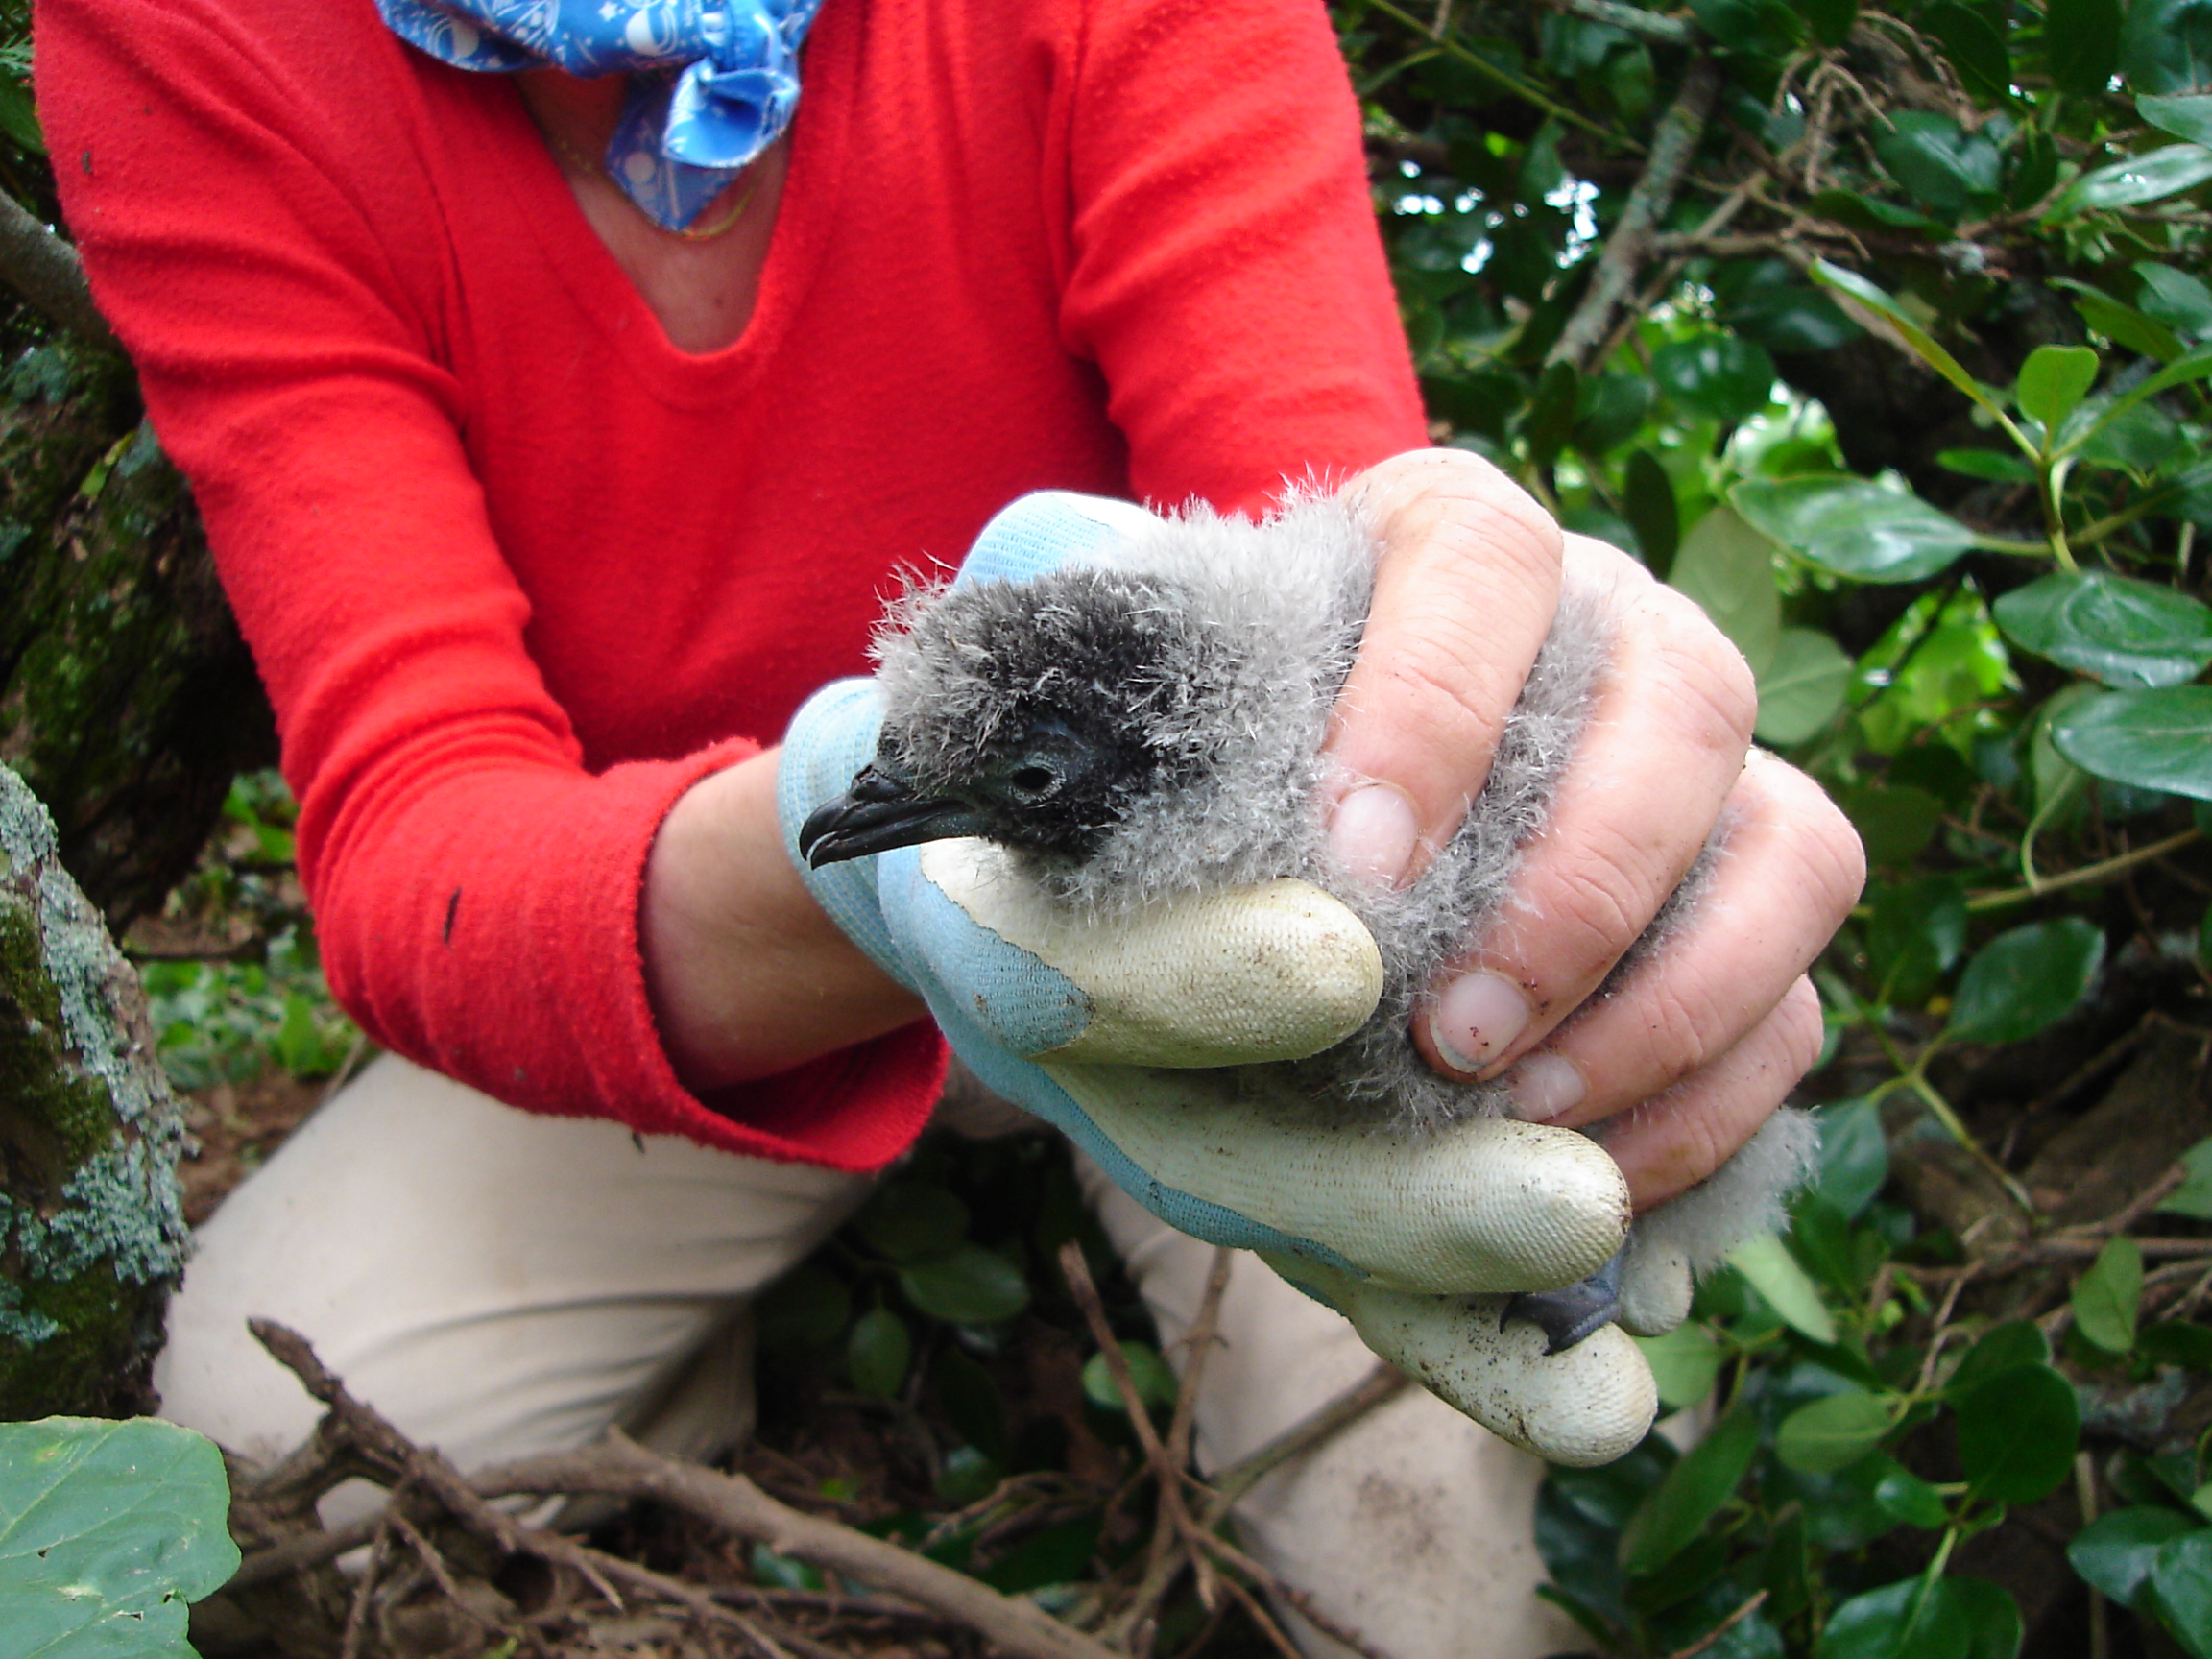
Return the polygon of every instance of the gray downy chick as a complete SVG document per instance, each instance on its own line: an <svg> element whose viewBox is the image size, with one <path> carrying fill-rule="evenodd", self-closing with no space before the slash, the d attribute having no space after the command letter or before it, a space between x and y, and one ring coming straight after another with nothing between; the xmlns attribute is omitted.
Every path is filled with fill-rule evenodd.
<svg viewBox="0 0 2212 1659"><path fill-rule="evenodd" d="M1498 913L1586 721L1611 653L1605 608L1598 596L1570 590L1504 730L1483 792L1425 874L1402 891L1382 890L1348 876L1327 847L1320 751L1331 709L1358 648L1373 586L1375 538L1357 509L1334 498L1305 498L1260 525L1195 508L1127 536L1100 561L1028 579L914 589L896 604L875 645L885 719L878 753L846 796L818 809L800 832L800 849L813 866L957 834L1003 844L1051 902L1076 915L1109 919L1172 896L1294 876L1342 900L1374 934L1384 968L1384 992L1371 1019L1341 1045L1284 1066L1309 1109L1324 1121L1421 1131L1508 1109L1503 1086L1455 1083L1433 1073L1411 1045L1410 1023L1435 976ZM1816 1142L1806 1115L1784 1111L1709 1180L1639 1220L1627 1248L1704 1272L1745 1238L1780 1223L1782 1199L1803 1180ZM1517 1298L1507 1313L1536 1319L1557 1352L1615 1316L1620 1259L1586 1285ZM1724 851L1719 835L1598 995L1602 998L1678 924Z"/></svg>

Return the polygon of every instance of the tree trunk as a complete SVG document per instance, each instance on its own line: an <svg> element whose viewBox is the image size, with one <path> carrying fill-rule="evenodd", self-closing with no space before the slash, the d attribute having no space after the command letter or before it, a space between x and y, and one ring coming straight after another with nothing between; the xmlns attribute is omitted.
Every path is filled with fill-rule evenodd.
<svg viewBox="0 0 2212 1659"><path fill-rule="evenodd" d="M149 1373L166 1299L181 1269L187 1243L176 1170L183 1137L181 1111L158 1065L137 976L116 950L95 910L61 866L54 825L35 795L11 770L0 765L0 1420L58 1414L127 1415L152 1407Z"/></svg>

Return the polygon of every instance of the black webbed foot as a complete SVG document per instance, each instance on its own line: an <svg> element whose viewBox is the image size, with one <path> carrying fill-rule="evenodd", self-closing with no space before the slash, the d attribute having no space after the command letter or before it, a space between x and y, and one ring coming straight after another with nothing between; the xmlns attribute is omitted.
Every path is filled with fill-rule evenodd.
<svg viewBox="0 0 2212 1659"><path fill-rule="evenodd" d="M1509 1299L1501 1313L1500 1327L1512 1318L1524 1318L1537 1325L1548 1336L1547 1356L1557 1355L1576 1345L1615 1319L1620 1311L1619 1287L1625 1249L1621 1251L1594 1275L1582 1281L1554 1290L1517 1293Z"/></svg>

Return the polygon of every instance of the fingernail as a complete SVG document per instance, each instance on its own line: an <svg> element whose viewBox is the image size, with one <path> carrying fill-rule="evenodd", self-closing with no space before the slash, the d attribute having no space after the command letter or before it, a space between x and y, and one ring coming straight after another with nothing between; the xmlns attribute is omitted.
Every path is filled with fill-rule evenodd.
<svg viewBox="0 0 2212 1659"><path fill-rule="evenodd" d="M1410 865L1420 836L1411 802L1401 791L1384 784L1369 783L1356 789L1338 801L1329 826L1330 847L1336 861L1355 878L1373 885L1393 887L1402 883Z"/></svg>
<svg viewBox="0 0 2212 1659"><path fill-rule="evenodd" d="M1431 1014L1431 1037L1437 1053L1451 1068L1473 1074L1503 1052L1528 1023L1532 1012L1528 999L1517 984L1495 974L1476 973L1455 979L1437 998Z"/></svg>
<svg viewBox="0 0 2212 1659"><path fill-rule="evenodd" d="M1537 1053L1525 1058L1510 1070L1506 1080L1511 1094L1513 1116L1527 1122L1545 1122L1555 1118L1581 1102L1588 1089L1576 1065L1557 1053Z"/></svg>

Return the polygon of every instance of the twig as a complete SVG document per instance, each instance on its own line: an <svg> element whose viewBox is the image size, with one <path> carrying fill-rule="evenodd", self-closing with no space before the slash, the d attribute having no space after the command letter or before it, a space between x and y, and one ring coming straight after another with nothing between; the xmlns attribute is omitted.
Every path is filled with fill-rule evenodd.
<svg viewBox="0 0 2212 1659"><path fill-rule="evenodd" d="M1668 1655L1668 1659L1691 1659L1711 1649L1728 1630L1757 1610L1767 1599L1769 1592L1763 1589L1753 1595L1725 1620L1695 1644Z"/></svg>
<svg viewBox="0 0 2212 1659"><path fill-rule="evenodd" d="M2034 899L2076 885L2102 880L2136 865L2168 854L2203 838L2202 830L2192 828L2139 849L2072 870L2058 876L2038 879L2033 885L1968 895L1965 903L1970 912L1987 910Z"/></svg>
<svg viewBox="0 0 2212 1659"><path fill-rule="evenodd" d="M1664 220L1706 127L1720 84L1719 69L1707 55L1695 56L1674 99L1658 126L1643 174L1631 190L1586 293L1546 357L1546 366L1562 363L1588 370L1590 351L1610 333L1615 311L1630 291L1657 226Z"/></svg>
<svg viewBox="0 0 2212 1659"><path fill-rule="evenodd" d="M384 1518L390 1526L408 1545L448 1600L467 1617L487 1630L496 1630L498 1625L469 1603L444 1559L443 1555L425 1535L408 1520L398 1503L399 1493L395 1491L384 1511Z"/></svg>
<svg viewBox="0 0 2212 1659"><path fill-rule="evenodd" d="M341 1636L338 1659L357 1659L369 1606L376 1590L389 1548L392 1530L389 1525L379 1524L372 1544L368 1561L350 1599Z"/></svg>
<svg viewBox="0 0 2212 1659"><path fill-rule="evenodd" d="M1598 22L1607 24L1635 36L1664 44L1683 46L1692 44L1695 37L1690 26L1680 20L1615 0L1550 0L1556 9Z"/></svg>
<svg viewBox="0 0 2212 1659"><path fill-rule="evenodd" d="M1410 1386L1407 1379L1390 1366L1379 1363L1366 1377L1213 1478L1210 1483L1214 1494L1207 1505L1204 1522L1210 1527L1217 1523L1240 1498L1283 1462L1314 1449Z"/></svg>
<svg viewBox="0 0 2212 1659"><path fill-rule="evenodd" d="M114 352L122 349L111 329L94 305L78 251L40 222L12 198L0 191L0 277L49 319L94 347Z"/></svg>
<svg viewBox="0 0 2212 1659"><path fill-rule="evenodd" d="M620 1577L634 1587L675 1601L709 1623L719 1623L735 1629L769 1659L793 1659L789 1651L733 1608L726 1606L708 1592L618 1556L586 1547L579 1547L582 1552L611 1577Z"/></svg>

